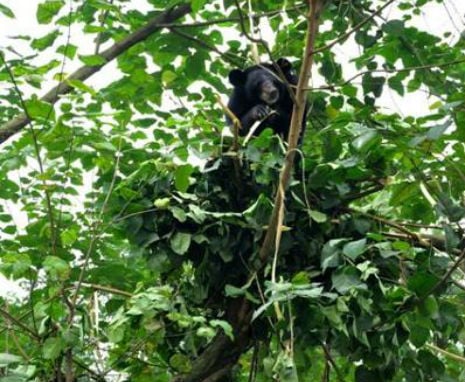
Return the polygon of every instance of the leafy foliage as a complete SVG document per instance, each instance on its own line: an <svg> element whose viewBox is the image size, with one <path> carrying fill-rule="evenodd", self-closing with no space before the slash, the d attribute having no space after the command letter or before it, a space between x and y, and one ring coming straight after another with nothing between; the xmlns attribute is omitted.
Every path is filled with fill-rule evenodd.
<svg viewBox="0 0 465 382"><path fill-rule="evenodd" d="M285 219L275 257L263 259L260 250L273 208L287 145L268 130L235 150L217 94L228 94L227 74L232 67L249 65L250 41L239 33L247 27L247 1L191 1L188 16L163 25L118 56L114 66L100 53L157 18L187 5L180 1L149 0L144 11L124 0L71 2L45 0L37 3L36 21L50 29L43 36L15 36L1 56L2 101L0 105L0 137L12 136L14 117L22 113L31 121L16 135L2 145L0 153L0 271L20 283L25 297L1 300L0 381L45 380L49 381L108 380L117 376L136 381L399 381L463 381L464 293L462 261L465 256L463 239L465 160L464 58L462 37L451 46L449 33L441 37L415 27L415 20L434 1L392 2L397 18L382 17L371 1L326 1L316 42L314 75L326 85L309 89L309 124L285 202ZM286 9L272 1L251 2L259 26L273 31L268 42L274 59L284 55L300 66L305 42L306 4L290 0ZM429 111L420 116L389 113L379 105L390 89L402 97L422 90L435 97ZM71 87L58 101L37 96L55 79ZM78 75L89 70L107 72L106 83L98 85ZM348 61L337 48L355 44L358 53ZM0 0L0 18L20 16ZM66 69L71 62L84 68L66 79ZM88 39L97 45L91 49L84 48ZM259 44L261 56L267 58L267 50ZM84 41L73 34L83 32Z"/></svg>

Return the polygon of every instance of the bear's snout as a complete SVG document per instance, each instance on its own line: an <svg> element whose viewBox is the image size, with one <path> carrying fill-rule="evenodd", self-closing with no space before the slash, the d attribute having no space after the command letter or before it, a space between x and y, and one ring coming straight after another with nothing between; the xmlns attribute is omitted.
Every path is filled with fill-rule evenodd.
<svg viewBox="0 0 465 382"><path fill-rule="evenodd" d="M270 81L267 81L262 84L261 95L260 97L266 104L271 105L277 102L279 97L279 91L275 85Z"/></svg>

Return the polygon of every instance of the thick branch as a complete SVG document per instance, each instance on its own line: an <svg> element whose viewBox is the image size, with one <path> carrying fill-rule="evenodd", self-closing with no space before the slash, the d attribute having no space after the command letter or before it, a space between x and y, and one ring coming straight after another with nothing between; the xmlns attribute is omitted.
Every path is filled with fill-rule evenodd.
<svg viewBox="0 0 465 382"><path fill-rule="evenodd" d="M300 73L295 95L295 99L288 138L288 146L285 163L280 175L280 180L279 185L274 202L274 206L267 231L259 255L262 264L265 263L276 246L275 241L283 219L284 201L284 195L289 182L293 166L296 149L304 115L306 100L307 86L311 77L311 72L313 64L316 38L318 32L320 15L323 5L323 0L309 0L310 10L308 19L307 38L302 67Z"/></svg>
<svg viewBox="0 0 465 382"><path fill-rule="evenodd" d="M144 40L167 24L171 23L176 20L182 17L191 11L191 4L183 4L173 8L169 9L151 20L145 25L125 38L99 54L104 58L107 63L96 66L84 66L80 68L73 73L66 79L53 88L41 98L44 101L52 104L56 103L60 96L69 93L73 89L67 80L75 80L84 81L97 72L108 63L136 44ZM0 144L19 131L30 121L26 115L22 114L8 123L0 127Z"/></svg>
<svg viewBox="0 0 465 382"><path fill-rule="evenodd" d="M173 378L171 382L215 382L223 380L237 362L241 354L246 351L252 338L250 332L250 324L252 313L252 305L244 298L230 300L228 304L226 316L234 331L234 341L227 337L225 333L220 331L204 351L193 363L191 371L187 374L179 375Z"/></svg>

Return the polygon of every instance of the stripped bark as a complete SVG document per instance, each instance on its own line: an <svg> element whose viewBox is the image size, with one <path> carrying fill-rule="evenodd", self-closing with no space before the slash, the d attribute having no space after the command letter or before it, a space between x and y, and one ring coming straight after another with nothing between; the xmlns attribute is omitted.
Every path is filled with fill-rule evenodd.
<svg viewBox="0 0 465 382"><path fill-rule="evenodd" d="M274 251L279 245L279 233L281 229L284 215L284 200L285 194L291 175L296 152L298 139L300 135L303 117L305 110L306 96L308 89L308 85L311 75L314 59L315 43L318 32L320 14L323 8L324 0L308 0L309 6L307 33L307 38L302 67L300 73L295 95L295 99L288 138L288 146L285 163L280 175L279 186L275 196L274 206L264 241L261 247L259 255L262 265L266 263ZM278 237L278 242L275 241Z"/></svg>

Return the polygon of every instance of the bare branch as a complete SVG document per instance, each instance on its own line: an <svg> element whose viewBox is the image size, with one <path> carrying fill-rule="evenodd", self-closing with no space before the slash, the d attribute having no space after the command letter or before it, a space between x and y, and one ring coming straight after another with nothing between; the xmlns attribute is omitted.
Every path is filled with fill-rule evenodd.
<svg viewBox="0 0 465 382"><path fill-rule="evenodd" d="M269 257L279 245L279 240L275 241L279 234L282 224L284 205L284 197L291 175L298 140L304 115L307 89L313 65L315 48L315 42L319 27L319 20L323 5L323 0L309 0L310 10L308 16L307 38L301 71L299 77L299 81L296 89L295 98L288 139L288 146L285 163L280 175L279 186L275 196L274 207L263 243L260 249L259 256L261 261L261 265L264 265Z"/></svg>
<svg viewBox="0 0 465 382"><path fill-rule="evenodd" d="M436 291L447 282L447 281L451 276L452 274L458 267L465 258L465 249L463 249L460 255L454 262L454 263L442 278L438 282L438 283L431 288L431 290L422 298L424 299L429 295L433 294Z"/></svg>
<svg viewBox="0 0 465 382"><path fill-rule="evenodd" d="M465 364L465 358L461 356L450 352L431 344L426 344L426 347L430 348L430 349L435 351L447 357L447 358L455 360Z"/></svg>
<svg viewBox="0 0 465 382"><path fill-rule="evenodd" d="M330 43L313 51L312 54L320 53L321 52L327 50L331 48L335 45L345 40L352 34L361 28L366 24L371 21L383 11L383 10L396 1L397 0L389 0L372 14L341 36Z"/></svg>
<svg viewBox="0 0 465 382"><path fill-rule="evenodd" d="M416 241L421 245L427 247L431 247L431 243L427 241L419 234L415 232L409 230L402 225L384 218L351 208L344 209L348 212L360 215L379 222L385 225L395 228L396 230L405 234L412 239Z"/></svg>
<svg viewBox="0 0 465 382"><path fill-rule="evenodd" d="M14 317L8 312L2 308L0 306L0 315L4 316L5 319L10 322L22 329L32 337L37 340L41 337L26 325L19 320Z"/></svg>

